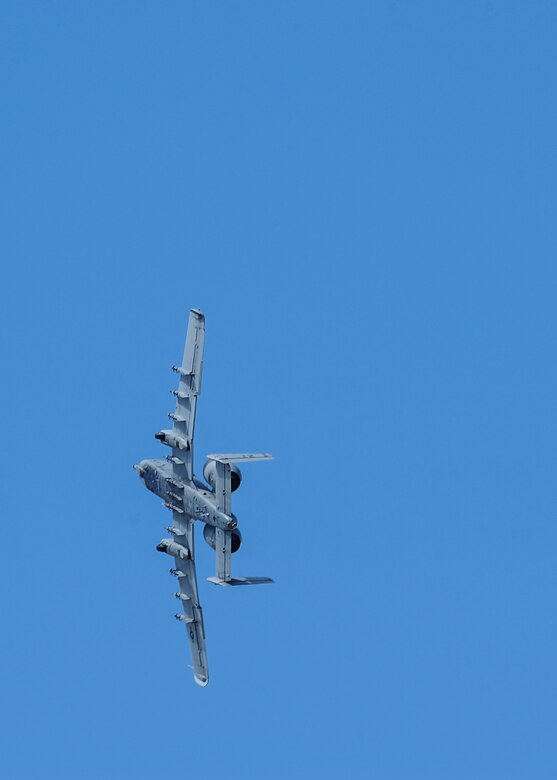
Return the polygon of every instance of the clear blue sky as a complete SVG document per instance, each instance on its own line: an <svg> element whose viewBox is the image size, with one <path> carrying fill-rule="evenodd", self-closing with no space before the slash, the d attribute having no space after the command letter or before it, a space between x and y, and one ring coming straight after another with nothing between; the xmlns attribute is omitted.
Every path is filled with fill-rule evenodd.
<svg viewBox="0 0 557 780"><path fill-rule="evenodd" d="M17 0L0 9L2 204L2 439L0 776L9 780L215 780L546 780L557 778L556 689L556 266L557 10L554 2L299 2ZM184 629L176 622L167 560L154 550L169 519L158 500L142 488L130 465L164 453L152 435L164 425L176 377L167 369L181 356L189 307L201 307L207 316L206 367L197 425L197 472L209 451L274 451L277 461L248 468L234 502L245 544L234 561L237 574L272 575L276 586L223 591L207 583L214 557L198 536L198 571L206 620L211 683L204 691L193 684Z"/></svg>

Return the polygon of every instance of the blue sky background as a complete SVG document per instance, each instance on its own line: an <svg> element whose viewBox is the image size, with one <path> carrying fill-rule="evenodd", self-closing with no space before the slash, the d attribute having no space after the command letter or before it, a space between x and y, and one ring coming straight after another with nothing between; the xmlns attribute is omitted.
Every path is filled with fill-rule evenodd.
<svg viewBox="0 0 557 780"><path fill-rule="evenodd" d="M1 387L2 446L0 775L8 780L157 780L161 777L244 780L435 780L534 780L557 777L556 691L556 262L557 10L554 2L357 2L38 1L18 0L0 8L2 204ZM245 542L234 561L236 573L275 576L275 587L219 590L204 581L214 571L213 554L198 537L198 571L206 621L211 683L204 691L193 684L184 628L173 620L173 584L156 549L169 517L130 469L135 461L164 454L153 437L171 408L172 364L180 358L191 306L203 308L207 318L204 386L198 409L197 472L209 451L274 451L277 461L245 469L243 486L233 499Z"/></svg>

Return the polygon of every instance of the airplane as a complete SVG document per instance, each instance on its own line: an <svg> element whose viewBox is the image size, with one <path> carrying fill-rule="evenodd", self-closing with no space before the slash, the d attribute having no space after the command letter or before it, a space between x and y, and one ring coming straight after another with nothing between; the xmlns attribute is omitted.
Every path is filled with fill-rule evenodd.
<svg viewBox="0 0 557 780"><path fill-rule="evenodd" d="M205 328L205 317L199 309L191 309L183 357L181 365L171 367L179 376L178 389L169 391L177 398L175 412L168 415L172 422L172 429L159 431L154 437L170 448L172 454L163 459L146 459L132 466L147 488L164 500L162 505L172 512L172 524L167 527L170 537L162 539L155 549L174 557L174 566L169 572L177 578L178 589L174 596L181 602L183 612L174 616L186 625L191 650L195 682L203 687L208 684L209 678L202 608L199 599L195 565L194 536L194 522L199 521L204 524L203 538L216 554L216 576L207 578L210 582L224 587L256 584L273 583L272 579L265 577L232 577L231 556L240 548L242 537L237 525L237 519L231 510L231 494L241 485L242 475L236 464L270 460L274 457L267 453L250 454L242 453L208 455L202 472L207 485L194 475L193 446L197 399L201 389Z"/></svg>

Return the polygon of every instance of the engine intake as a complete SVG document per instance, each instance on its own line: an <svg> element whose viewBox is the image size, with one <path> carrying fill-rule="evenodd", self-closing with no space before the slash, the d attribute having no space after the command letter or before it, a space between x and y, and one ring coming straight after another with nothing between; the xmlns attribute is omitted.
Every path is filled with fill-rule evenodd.
<svg viewBox="0 0 557 780"><path fill-rule="evenodd" d="M206 524L203 531L204 538L207 544L214 550L216 546L215 539L215 527ZM240 549L242 538L240 531L236 528L231 533L231 552L234 553Z"/></svg>
<svg viewBox="0 0 557 780"><path fill-rule="evenodd" d="M216 462L213 460L208 460L203 469L203 475L205 479L212 487L214 489L215 485L216 467ZM240 469L233 463L230 464L231 474L231 491L233 492L238 489L242 481L242 475Z"/></svg>

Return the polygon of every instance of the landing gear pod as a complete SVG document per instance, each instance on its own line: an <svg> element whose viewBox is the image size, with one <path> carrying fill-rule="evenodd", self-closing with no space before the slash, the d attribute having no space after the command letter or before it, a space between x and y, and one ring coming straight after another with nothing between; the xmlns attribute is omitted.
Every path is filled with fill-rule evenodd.
<svg viewBox="0 0 557 780"><path fill-rule="evenodd" d="M156 547L157 551L166 553L182 560L187 560L190 556L189 550L182 545L175 542L171 539L163 539Z"/></svg>

